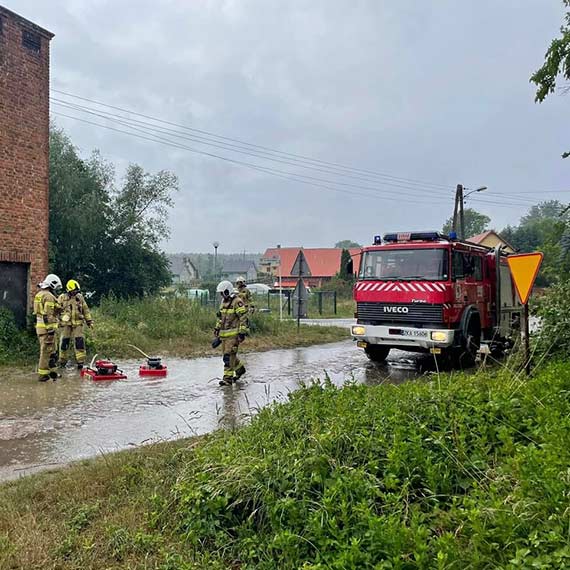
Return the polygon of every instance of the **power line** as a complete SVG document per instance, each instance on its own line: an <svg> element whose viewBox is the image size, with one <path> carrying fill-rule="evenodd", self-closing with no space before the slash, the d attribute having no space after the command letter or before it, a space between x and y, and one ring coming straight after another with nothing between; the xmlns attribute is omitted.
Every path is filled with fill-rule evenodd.
<svg viewBox="0 0 570 570"><path fill-rule="evenodd" d="M205 151L192 148L156 135L149 136L144 130L131 126L126 127L143 133L142 135L98 123L77 117L54 111L55 115L61 116L88 124L160 144L221 160L234 164L247 167L253 170L281 178L332 191L353 195L392 201L409 203L438 204L446 204L450 202L435 199L431 196L422 195L426 200L422 201L413 194L415 200L407 200L400 197L384 196L335 188L329 184L353 187L360 189L367 189L378 190L373 188L347 184L279 170L226 157ZM483 201L503 207L522 206L522 204L506 202ZM401 190L398 194L404 194Z"/></svg>
<svg viewBox="0 0 570 570"><path fill-rule="evenodd" d="M134 120L129 118L64 101L56 98L50 98L54 104L65 108L100 117L106 120L136 129L139 124L145 132L149 131L199 143L208 146L242 154L291 166L299 167L323 173L376 183L380 181L369 177L357 176L329 168L317 167L311 164L300 163L295 160L285 160L274 157L262 151L249 152L228 143L219 144L210 142L202 137L184 134L174 130L156 126L143 121ZM416 188L412 186L391 182L381 181L383 185L410 190L415 194L428 192L449 195L451 191L447 192L437 189ZM379 189L368 186L358 186L367 189Z"/></svg>
<svg viewBox="0 0 570 570"><path fill-rule="evenodd" d="M104 110L86 106L56 98L50 97L54 104L83 113L97 116L111 122L156 138L146 138L151 141L166 144L192 152L238 164L258 171L303 183L312 182L314 186L337 191L330 184L351 188L394 194L394 192L375 187L352 184L319 178L293 172L284 171L232 159L181 145L172 140L159 137L156 133L226 150L292 166L304 168L333 175L373 182L380 182L384 185L406 190L409 192L396 192L400 195L427 197L425 193L430 192L429 202L435 202L433 194L448 193L438 188L447 188L451 194L449 187L421 181L393 176L378 172L355 168L285 152L182 125L105 103L53 89L52 91L74 98L142 117L163 124L172 125L190 132L204 133L215 140L196 135L188 135L175 130L115 114ZM510 201L496 201L478 198L478 203L491 204L503 207L535 205L536 201L518 196L518 194L535 194L536 192L499 193L503 196L508 197ZM355 175L351 172L367 172L367 176ZM98 127L109 128L104 125L83 121ZM59 113L60 115L76 120L83 119ZM116 129L111 129L124 134L135 135L129 132ZM238 143L237 145L221 142L226 140ZM368 173L382 179L378 180L370 177ZM358 194L368 197L377 197L370 194ZM397 184L391 180L398 182L404 181L408 184ZM317 165L331 165L324 168L314 166ZM278 156L293 157L285 160ZM570 192L562 190L553 192Z"/></svg>
<svg viewBox="0 0 570 570"><path fill-rule="evenodd" d="M247 167L253 170L317 187L341 193L361 196L383 200L389 200L399 202L418 203L418 199L411 200L407 200L400 198L380 196L376 194L370 194L341 189L303 179L313 177L301 177L301 175L281 171L271 168L244 162L219 155L191 148L165 139L142 135L94 122L89 120L59 112L54 112L55 115L64 117L138 138L176 148L198 154L225 161L229 163ZM438 202L430 198L428 202L423 203L428 204ZM449 203L440 201L439 203Z"/></svg>
<svg viewBox="0 0 570 570"><path fill-rule="evenodd" d="M395 176L387 173L348 166L341 164L317 159L304 155L291 153L252 143L238 139L216 134L212 132L183 125L131 110L109 104L56 89L52 89L53 92L73 98L77 99L147 119L211 137L217 139L233 142L238 144L289 157L315 163L348 171L363 173L390 180L410 183L428 187L440 188L447 190L451 190L450 186L409 178Z"/></svg>

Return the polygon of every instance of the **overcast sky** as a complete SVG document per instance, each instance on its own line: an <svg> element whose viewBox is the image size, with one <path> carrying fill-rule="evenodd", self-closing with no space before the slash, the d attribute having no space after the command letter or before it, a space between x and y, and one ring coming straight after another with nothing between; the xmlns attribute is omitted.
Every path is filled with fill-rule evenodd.
<svg viewBox="0 0 570 570"><path fill-rule="evenodd" d="M220 240L220 252L261 251L276 244L327 247L344 238L369 243L375 233L393 230L438 229L453 211L453 190L458 182L472 189L485 184L489 190L471 197L467 204L489 215L497 229L520 218L532 201L551 198L570 200L570 161L559 157L570 145L570 96L554 95L538 106L528 77L541 63L550 40L558 34L563 14L562 0L338 0L49 0L0 0L4 5L55 33L52 43L51 87L179 124L275 149L369 172L347 171L314 162L309 170L290 157L273 155L279 162L182 140L192 148L279 171L279 176L55 116L86 156L95 147L121 168L133 161L152 171L169 168L179 176L181 188L171 215L172 238L164 247L169 251L211 251L213 240Z"/></svg>

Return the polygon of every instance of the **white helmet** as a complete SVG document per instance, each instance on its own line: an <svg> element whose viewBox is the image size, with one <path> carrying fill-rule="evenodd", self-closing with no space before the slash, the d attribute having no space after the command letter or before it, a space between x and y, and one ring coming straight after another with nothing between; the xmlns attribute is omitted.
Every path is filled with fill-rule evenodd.
<svg viewBox="0 0 570 570"><path fill-rule="evenodd" d="M238 276L236 280L236 285L240 284L241 283L245 284L246 282L246 278L242 276Z"/></svg>
<svg viewBox="0 0 570 570"><path fill-rule="evenodd" d="M39 285L40 288L45 289L51 288L52 289L58 289L62 288L62 283L60 279L57 275L53 274L48 274L45 278Z"/></svg>
<svg viewBox="0 0 570 570"><path fill-rule="evenodd" d="M216 292L219 293L230 295L233 293L234 288L231 282L227 280L223 280L217 285Z"/></svg>

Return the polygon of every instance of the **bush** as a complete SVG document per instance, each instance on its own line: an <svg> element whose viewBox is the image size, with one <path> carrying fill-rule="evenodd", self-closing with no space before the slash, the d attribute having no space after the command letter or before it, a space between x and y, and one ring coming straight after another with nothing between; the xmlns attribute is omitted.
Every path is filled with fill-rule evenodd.
<svg viewBox="0 0 570 570"><path fill-rule="evenodd" d="M535 310L536 314L541 320L541 326L540 333L537 337L537 348L539 352L543 353L547 351L553 355L570 356L570 281L566 280L559 283L551 287L546 294L536 300L536 306Z"/></svg>
<svg viewBox="0 0 570 570"><path fill-rule="evenodd" d="M207 552L232 567L270 569L319 569L543 568L558 569L570 565L567 533L569 527L570 459L570 369L557 364L530 381L519 381L510 374L442 379L430 384L418 382L399 386L349 386L339 390L329 383L315 385L289 395L290 403L264 408L249 426L230 435L218 433L191 458L173 490L174 506L163 513L163 528L174 522L178 532L195 546L198 553Z"/></svg>
<svg viewBox="0 0 570 570"><path fill-rule="evenodd" d="M34 358L37 354L37 344L36 335L26 330L20 330L17 326L12 312L4 308L0 308L0 365L11 364L27 359Z"/></svg>

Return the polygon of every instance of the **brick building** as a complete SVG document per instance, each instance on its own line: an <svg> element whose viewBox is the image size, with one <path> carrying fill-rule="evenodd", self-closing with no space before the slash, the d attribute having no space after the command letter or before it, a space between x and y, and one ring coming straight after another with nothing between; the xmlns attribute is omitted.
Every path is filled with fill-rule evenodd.
<svg viewBox="0 0 570 570"><path fill-rule="evenodd" d="M44 277L48 267L49 92L49 51L52 34L0 5L0 307L7 307L13 311L19 323L24 324L37 283Z"/></svg>

